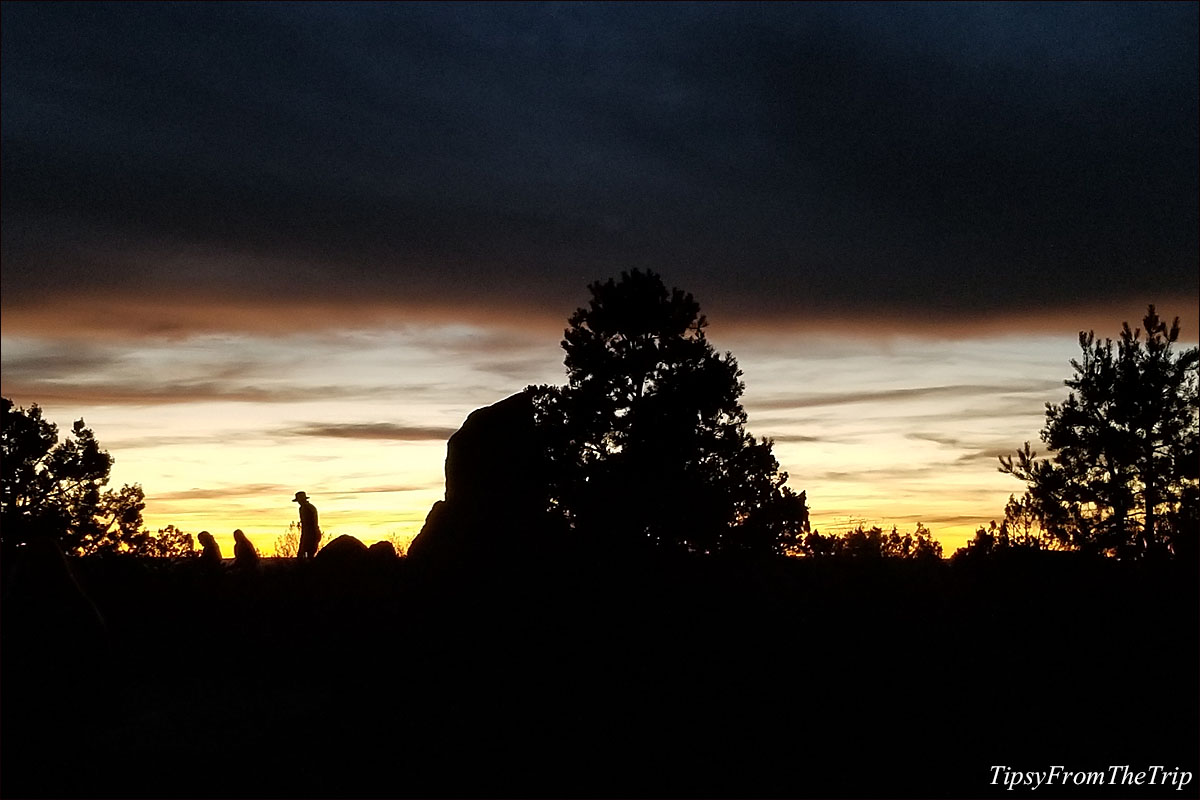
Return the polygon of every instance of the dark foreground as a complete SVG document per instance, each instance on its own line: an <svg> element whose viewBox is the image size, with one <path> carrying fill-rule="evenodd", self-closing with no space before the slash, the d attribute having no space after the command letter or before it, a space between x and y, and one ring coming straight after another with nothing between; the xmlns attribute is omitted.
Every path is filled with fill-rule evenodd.
<svg viewBox="0 0 1200 800"><path fill-rule="evenodd" d="M71 565L106 623L99 631L46 580L30 588L5 578L0 794L6 797L966 797L1011 796L993 769L1106 771L1117 765L1191 770L1191 785L1042 786L1036 797L1196 797L1200 738L1197 587L1194 568L1085 562L1069 558L967 565L883 563L636 561L570 558L554 566L510 563L434 568L403 561L335 565L276 563L255 574L205 574L192 564L165 568L134 563L85 561Z"/></svg>

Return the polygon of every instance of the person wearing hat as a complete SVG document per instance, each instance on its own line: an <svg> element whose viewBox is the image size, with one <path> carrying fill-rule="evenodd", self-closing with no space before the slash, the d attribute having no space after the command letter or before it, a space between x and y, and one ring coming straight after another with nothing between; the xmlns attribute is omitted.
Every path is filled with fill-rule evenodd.
<svg viewBox="0 0 1200 800"><path fill-rule="evenodd" d="M297 557L302 559L315 557L321 536L318 521L317 508L309 501L305 492L299 490L292 501L299 503L300 525L301 530Z"/></svg>

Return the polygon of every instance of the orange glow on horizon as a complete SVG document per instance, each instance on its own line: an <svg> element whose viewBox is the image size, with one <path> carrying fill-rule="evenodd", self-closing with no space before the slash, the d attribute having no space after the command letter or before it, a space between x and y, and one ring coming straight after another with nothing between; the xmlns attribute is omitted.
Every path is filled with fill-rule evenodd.
<svg viewBox="0 0 1200 800"><path fill-rule="evenodd" d="M78 338L69 323L43 338L27 334L45 311L4 316L3 394L23 406L37 403L63 434L81 416L116 460L110 485L141 483L147 496L146 526L153 531L172 524L190 534L207 529L230 554L234 528L243 529L264 556L297 516L290 497L301 488L314 497L327 538L351 534L365 542L416 536L432 504L443 496L445 442L471 412L533 384L565 382L559 338L565 321L535 316L449 326L434 308L405 319L406 310L382 302L358 311L358 329L282 336L275 325L293 325L303 310L261 310L245 302L219 311L201 306L186 312L176 331L149 335L159 318L144 318L126 332L130 339ZM1002 516L1006 500L1024 487L996 471L996 455L1038 440L1046 403L1065 400L1070 358L1078 354L1075 332L1044 335L1011 332L989 338L901 336L873 339L852 325L812 332L749 323L708 329L715 348L732 350L744 372L748 433L776 440L775 453L794 490L807 492L813 527L828 533L862 525L909 531L922 521L951 553L991 520ZM334 303L314 306L319 324L344 324L347 310ZM191 321L213 329L257 325L264 333L193 334ZM1120 316L1095 327L1100 336L1116 337ZM123 318L139 318L131 304L103 310ZM99 323L95 306L82 327ZM160 313L167 318L181 309L166 307Z"/></svg>
<svg viewBox="0 0 1200 800"><path fill-rule="evenodd" d="M196 335L231 333L262 335L384 329L413 325L473 325L551 337L556 343L576 306L586 302L582 291L576 299L553 304L516 299L502 303L486 299L459 301L368 297L328 298L232 297L218 293L178 296L168 293L132 300L126 294L73 296L67 293L36 305L6 303L3 310L5 333L55 338L84 335L126 341L148 337L174 339ZM1150 302L1167 321L1179 316L1183 342L1200 342L1199 295L1157 296L1049 310L1016 310L988 311L965 316L866 309L858 313L837 309L802 313L778 313L733 302L698 298L709 320L708 337L752 338L832 333L851 339L889 337L976 339L1010 335L1074 335L1086 329L1115 339L1124 320L1137 327Z"/></svg>

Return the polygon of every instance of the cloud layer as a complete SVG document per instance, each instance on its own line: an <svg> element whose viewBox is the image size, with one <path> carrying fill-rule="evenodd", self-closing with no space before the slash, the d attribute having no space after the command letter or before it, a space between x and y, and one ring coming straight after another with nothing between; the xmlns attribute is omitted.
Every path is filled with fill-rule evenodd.
<svg viewBox="0 0 1200 800"><path fill-rule="evenodd" d="M317 423L300 426L286 431L287 435L330 438L395 441L446 441L457 429L446 427L411 426L382 423L363 423L331 424Z"/></svg>
<svg viewBox="0 0 1200 800"><path fill-rule="evenodd" d="M1196 4L876 5L836 4L236 4L200 5L6 4L3 10L3 303L7 326L53 318L71 305L115 326L135 324L138 314L111 314L112 306L170 309L182 327L230 324L187 309L241 307L267 325L341 324L357 309L566 316L589 281L632 267L652 267L730 316L785 319L889 314L935 322L1058 309L1194 301L1197 252L1197 8Z"/></svg>

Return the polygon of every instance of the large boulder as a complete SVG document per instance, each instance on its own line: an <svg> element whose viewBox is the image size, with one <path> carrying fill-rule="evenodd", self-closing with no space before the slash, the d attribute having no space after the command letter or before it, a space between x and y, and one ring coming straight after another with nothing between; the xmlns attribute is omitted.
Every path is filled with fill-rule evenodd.
<svg viewBox="0 0 1200 800"><path fill-rule="evenodd" d="M392 543L388 541L377 541L367 548L368 554L372 560L378 563L389 563L397 560L398 555Z"/></svg>
<svg viewBox="0 0 1200 800"><path fill-rule="evenodd" d="M547 465L542 437L536 425L531 393L525 391L471 413L462 426L448 441L445 468L446 485L445 499L434 504L419 535L413 541L407 554L418 559L433 556L466 556L472 554L490 554L510 548L519 549L546 534Z"/></svg>
<svg viewBox="0 0 1200 800"><path fill-rule="evenodd" d="M511 396L495 404L474 411L448 442L446 464L446 501L451 504L477 509L482 515L489 506L512 511L541 510L542 501L546 494L543 451L540 445L531 395L526 391Z"/></svg>
<svg viewBox="0 0 1200 800"><path fill-rule="evenodd" d="M316 562L331 564L355 564L363 562L367 555L368 549L364 543L355 537L348 535L339 535L319 550L315 558Z"/></svg>

